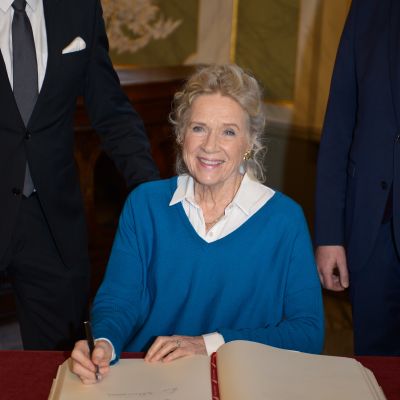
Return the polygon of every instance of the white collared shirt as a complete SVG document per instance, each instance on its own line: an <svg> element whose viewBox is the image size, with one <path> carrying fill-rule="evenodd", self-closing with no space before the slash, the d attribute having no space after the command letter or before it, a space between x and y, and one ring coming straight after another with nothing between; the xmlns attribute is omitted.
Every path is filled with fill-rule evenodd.
<svg viewBox="0 0 400 400"><path fill-rule="evenodd" d="M46 28L44 14L43 4L42 0L27 0L26 11L29 19L31 23L35 45L38 70L38 91L40 91L43 83L46 70L48 56L48 52ZM13 0L0 0L0 49L3 57L11 87L13 87L12 38L12 22L14 13L14 9L12 7Z"/></svg>
<svg viewBox="0 0 400 400"><path fill-rule="evenodd" d="M169 205L171 206L181 202L187 216L191 224L199 236L209 243L227 236L238 228L252 216L273 197L275 191L264 185L252 179L246 174L243 177L241 184L232 202L227 206L223 217L207 232L203 213L200 206L195 202L194 183L194 179L188 175L182 175L178 177L177 187L171 200ZM202 335L204 340L208 356L219 349L219 347L225 343L223 336L217 332Z"/></svg>
<svg viewBox="0 0 400 400"><path fill-rule="evenodd" d="M182 175L178 177L177 188L169 204L171 206L181 202L191 224L200 237L210 243L230 234L244 223L253 215L274 195L275 191L264 185L252 179L246 173L243 177L241 184L232 202L226 207L224 216L206 233L205 223L203 213L200 207L195 201L194 186L194 179L187 175Z"/></svg>

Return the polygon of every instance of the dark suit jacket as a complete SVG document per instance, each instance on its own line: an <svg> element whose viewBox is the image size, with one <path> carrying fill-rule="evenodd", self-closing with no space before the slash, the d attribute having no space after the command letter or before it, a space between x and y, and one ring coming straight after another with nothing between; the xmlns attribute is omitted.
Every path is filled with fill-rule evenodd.
<svg viewBox="0 0 400 400"><path fill-rule="evenodd" d="M21 200L20 192L23 185L26 159L28 159L32 176L41 203L64 262L69 266L87 257L87 243L82 201L73 154L73 118L77 96L83 94L92 125L101 136L103 147L124 174L130 186L158 177L158 173L150 154L148 141L141 121L120 89L118 78L112 67L108 54L108 44L99 0L43 0L48 42L48 62L44 81L36 104L26 129L20 116L8 78L3 58L0 53L0 252L0 260L9 244ZM87 47L82 51L62 55L62 50L78 36L84 39Z"/></svg>
<svg viewBox="0 0 400 400"><path fill-rule="evenodd" d="M394 194L393 217L397 245L400 249L400 213L398 201L400 197L400 44L400 0L353 0L338 51L320 146L317 177L315 238L317 245L342 245L346 246L349 268L354 271L359 270L365 264L375 242L392 185Z"/></svg>

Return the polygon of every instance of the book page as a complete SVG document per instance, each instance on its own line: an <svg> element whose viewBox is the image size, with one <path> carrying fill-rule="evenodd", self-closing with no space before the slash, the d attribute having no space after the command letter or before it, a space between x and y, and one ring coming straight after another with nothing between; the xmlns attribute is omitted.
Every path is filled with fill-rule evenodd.
<svg viewBox="0 0 400 400"><path fill-rule="evenodd" d="M142 359L121 359L117 365L111 367L110 373L101 381L92 385L83 385L78 377L70 371L70 358L59 367L59 372L51 390L49 400L74 400L78 399L87 400L110 400L115 399L122 400L211 400L210 365L210 359L206 356L194 356L176 360L170 363L147 363Z"/></svg>
<svg viewBox="0 0 400 400"><path fill-rule="evenodd" d="M354 359L342 357L316 355L279 349L261 344L244 341L233 341L222 346L217 353L217 364L219 387L221 400L241 400L245 399L258 400L322 400L352 400L356 399L371 400L379 400L384 399L383 393L374 379L367 378L371 373L367 374L364 367Z"/></svg>

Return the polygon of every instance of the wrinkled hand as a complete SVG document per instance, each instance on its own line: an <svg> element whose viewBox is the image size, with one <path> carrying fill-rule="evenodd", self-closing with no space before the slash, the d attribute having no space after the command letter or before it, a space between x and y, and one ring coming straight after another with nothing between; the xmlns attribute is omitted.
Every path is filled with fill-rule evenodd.
<svg viewBox="0 0 400 400"><path fill-rule="evenodd" d="M71 354L72 364L72 372L78 376L84 384L91 384L96 383L96 366L99 365L100 379L101 379L108 374L110 368L109 365L112 355L112 346L107 342L102 340L96 341L91 360L90 358L90 353L88 344L86 340L82 340L75 343L75 346Z"/></svg>
<svg viewBox="0 0 400 400"><path fill-rule="evenodd" d="M145 361L152 362L158 361L167 362L187 356L198 354L207 355L205 343L202 336L179 336L176 335L172 336L158 336L148 351L145 357Z"/></svg>
<svg viewBox="0 0 400 400"><path fill-rule="evenodd" d="M335 291L342 291L349 287L349 277L345 250L343 246L335 246L318 246L315 253L316 262L321 283L324 288Z"/></svg>

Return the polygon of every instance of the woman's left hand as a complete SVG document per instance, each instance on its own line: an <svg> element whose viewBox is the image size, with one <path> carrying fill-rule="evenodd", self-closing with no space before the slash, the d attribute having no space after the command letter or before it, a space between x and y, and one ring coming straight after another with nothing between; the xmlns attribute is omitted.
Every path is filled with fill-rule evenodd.
<svg viewBox="0 0 400 400"><path fill-rule="evenodd" d="M196 354L207 355L207 352L204 340L202 336L172 336L158 336L148 351L145 357L145 361L150 362L158 361L167 362L183 357Z"/></svg>

